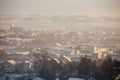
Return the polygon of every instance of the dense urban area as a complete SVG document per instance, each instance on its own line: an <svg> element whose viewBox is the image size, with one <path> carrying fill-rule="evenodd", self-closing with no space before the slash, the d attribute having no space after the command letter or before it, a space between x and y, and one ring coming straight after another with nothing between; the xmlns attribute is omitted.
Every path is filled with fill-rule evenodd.
<svg viewBox="0 0 120 80"><path fill-rule="evenodd" d="M48 17L50 16L45 17L33 16L29 17L9 16L0 16L0 80L120 80L120 29L117 25L116 27L110 26L113 24L112 21L116 21L116 23L119 23L120 19L106 18L96 18L84 16L78 16L74 17L70 16L56 16ZM76 26L73 29L72 26ZM104 23L105 25L101 27Z"/></svg>

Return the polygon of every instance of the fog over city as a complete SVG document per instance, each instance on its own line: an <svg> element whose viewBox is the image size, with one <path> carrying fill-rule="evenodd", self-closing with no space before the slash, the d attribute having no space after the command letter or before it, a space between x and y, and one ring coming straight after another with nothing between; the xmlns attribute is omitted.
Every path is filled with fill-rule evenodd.
<svg viewBox="0 0 120 80"><path fill-rule="evenodd" d="M0 0L0 80L120 80L120 0Z"/></svg>
<svg viewBox="0 0 120 80"><path fill-rule="evenodd" d="M91 27L96 28L102 28L100 27L107 28L113 28L118 29L120 25L120 8L119 10L120 5L120 1L118 0L74 0L76 1L70 0L49 0L51 1L45 0L20 0L22 1L14 0L10 0L12 1L6 0L0 0L0 17L1 23L14 24L20 26L25 25L32 26L32 25L36 27L35 25L38 24L37 27L40 28L55 29L65 29L65 28L78 30L82 27L91 28ZM4 17L6 18L4 21L2 20ZM7 18L12 18L8 20L7 19ZM6 20L6 23L5 21ZM61 28L58 28L59 27Z"/></svg>

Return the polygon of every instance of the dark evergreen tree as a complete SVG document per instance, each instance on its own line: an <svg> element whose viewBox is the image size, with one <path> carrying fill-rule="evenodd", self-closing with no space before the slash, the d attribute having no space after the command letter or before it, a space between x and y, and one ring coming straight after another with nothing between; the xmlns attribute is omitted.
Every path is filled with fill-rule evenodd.
<svg viewBox="0 0 120 80"><path fill-rule="evenodd" d="M86 80L89 78L91 73L94 73L95 67L96 67L94 62L87 56L81 58L78 70L78 73L79 77L84 78Z"/></svg>

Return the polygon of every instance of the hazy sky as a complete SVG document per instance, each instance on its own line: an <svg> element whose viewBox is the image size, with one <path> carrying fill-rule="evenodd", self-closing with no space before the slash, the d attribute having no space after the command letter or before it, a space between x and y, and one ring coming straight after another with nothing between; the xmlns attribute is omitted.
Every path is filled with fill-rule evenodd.
<svg viewBox="0 0 120 80"><path fill-rule="evenodd" d="M120 0L0 0L0 14L3 15L80 15L97 16L120 16Z"/></svg>

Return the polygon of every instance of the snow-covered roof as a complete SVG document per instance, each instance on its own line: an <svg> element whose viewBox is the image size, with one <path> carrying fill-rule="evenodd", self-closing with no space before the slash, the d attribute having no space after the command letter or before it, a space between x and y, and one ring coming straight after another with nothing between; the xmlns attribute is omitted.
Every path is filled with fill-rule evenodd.
<svg viewBox="0 0 120 80"><path fill-rule="evenodd" d="M45 80L41 78L39 78L41 77L37 77L32 80Z"/></svg>
<svg viewBox="0 0 120 80"><path fill-rule="evenodd" d="M70 78L67 80L83 80L85 79L75 78Z"/></svg>

